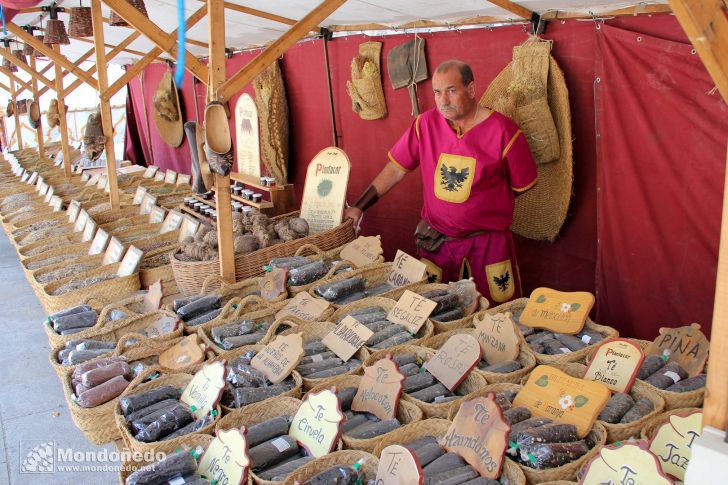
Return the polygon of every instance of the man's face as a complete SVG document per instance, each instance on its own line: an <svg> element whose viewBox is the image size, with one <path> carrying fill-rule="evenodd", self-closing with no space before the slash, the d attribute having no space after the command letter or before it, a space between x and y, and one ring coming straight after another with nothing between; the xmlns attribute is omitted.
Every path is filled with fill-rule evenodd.
<svg viewBox="0 0 728 485"><path fill-rule="evenodd" d="M443 72L435 72L432 83L436 105L439 112L447 119L452 121L456 121L460 119L470 111L475 102L474 83L471 82L467 87L463 84L461 75L458 69L453 68Z"/></svg>

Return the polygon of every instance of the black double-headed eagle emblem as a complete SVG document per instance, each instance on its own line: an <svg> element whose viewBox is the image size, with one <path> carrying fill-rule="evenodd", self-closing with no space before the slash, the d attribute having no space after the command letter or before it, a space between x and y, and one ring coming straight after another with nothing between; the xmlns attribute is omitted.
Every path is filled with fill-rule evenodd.
<svg viewBox="0 0 728 485"><path fill-rule="evenodd" d="M503 275L497 276L493 276L493 281L498 287L500 291L504 292L507 290L510 280L510 274L507 270Z"/></svg>
<svg viewBox="0 0 728 485"><path fill-rule="evenodd" d="M456 167L452 166L449 167L444 164L440 166L441 178L440 184L448 191L459 191L463 186L463 184L467 179L469 175L469 168L464 168L458 171Z"/></svg>

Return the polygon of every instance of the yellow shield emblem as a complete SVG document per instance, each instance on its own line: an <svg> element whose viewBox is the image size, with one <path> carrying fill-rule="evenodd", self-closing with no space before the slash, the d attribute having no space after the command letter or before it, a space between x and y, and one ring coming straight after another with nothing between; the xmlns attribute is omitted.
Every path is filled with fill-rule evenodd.
<svg viewBox="0 0 728 485"><path fill-rule="evenodd" d="M512 298L515 290L514 280L514 276L510 259L495 263L486 265L485 270L491 297L495 302L501 303L507 301Z"/></svg>
<svg viewBox="0 0 728 485"><path fill-rule="evenodd" d="M442 153L439 159L435 170L434 179L434 189L436 197L441 200L454 203L462 203L468 200L471 190L472 182L475 175L475 158Z"/></svg>

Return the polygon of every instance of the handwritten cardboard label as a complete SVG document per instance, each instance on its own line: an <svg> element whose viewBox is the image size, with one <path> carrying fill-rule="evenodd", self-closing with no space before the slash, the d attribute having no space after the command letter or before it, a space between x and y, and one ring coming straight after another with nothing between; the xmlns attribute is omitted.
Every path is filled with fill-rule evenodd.
<svg viewBox="0 0 728 485"><path fill-rule="evenodd" d="M148 222L151 223L163 223L166 213L165 209L161 207L155 205L151 209Z"/></svg>
<svg viewBox="0 0 728 485"><path fill-rule="evenodd" d="M92 241L97 228L96 222L89 218L85 224L83 233L82 238L82 242L87 242Z"/></svg>
<svg viewBox="0 0 728 485"><path fill-rule="evenodd" d="M84 228L90 217L85 209L81 209L75 221L74 230L76 232L81 232Z"/></svg>
<svg viewBox="0 0 728 485"><path fill-rule="evenodd" d="M182 339L180 342L159 354L159 364L169 369L180 369L203 362L205 359L205 354L201 348L199 338L197 334L192 334ZM176 321L172 320L172 323L176 324Z"/></svg>
<svg viewBox="0 0 728 485"><path fill-rule="evenodd" d="M178 242L182 242L185 238L189 237L193 237L200 225L200 221L188 215L184 215L182 221L179 235Z"/></svg>
<svg viewBox="0 0 728 485"><path fill-rule="evenodd" d="M227 430L219 430L216 437L212 440L203 454L200 458L196 473L217 484L240 485L247 483L247 475L250 463L245 429L234 428Z"/></svg>
<svg viewBox="0 0 728 485"><path fill-rule="evenodd" d="M393 323L404 326L410 333L415 334L425 323L428 317L438 304L409 290L405 290L397 303L389 313L386 318Z"/></svg>
<svg viewBox="0 0 728 485"><path fill-rule="evenodd" d="M533 328L544 328L558 333L575 334L581 331L595 300L593 294L586 292L561 292L547 288L537 288L532 292L527 304L520 317L520 323Z"/></svg>
<svg viewBox="0 0 728 485"><path fill-rule="evenodd" d="M185 388L180 398L181 401L186 403L191 406L191 410L198 419L208 415L215 407L218 403L225 386L225 365L224 361L218 361L205 365L194 376Z"/></svg>
<svg viewBox="0 0 728 485"><path fill-rule="evenodd" d="M155 182L163 182L165 179L165 173L161 171L157 171L155 174L154 179Z"/></svg>
<svg viewBox="0 0 728 485"><path fill-rule="evenodd" d="M405 378L400 372L396 363L392 360L390 355L386 358L381 359L371 366L365 366L363 375L360 381L357 392L352 402L351 409L355 411L368 412L383 420L391 419L397 417L397 411L402 391L402 383Z"/></svg>
<svg viewBox="0 0 728 485"><path fill-rule="evenodd" d="M184 185L182 184L190 185L191 179L191 175L187 174L178 174L176 182L176 185Z"/></svg>
<svg viewBox="0 0 728 485"><path fill-rule="evenodd" d="M380 485L422 485L424 476L424 473L415 455L408 449L399 445L390 445L383 449L380 455L375 484Z"/></svg>
<svg viewBox="0 0 728 485"><path fill-rule="evenodd" d="M600 382L612 390L619 393L628 393L632 386L644 359L644 354L639 346L625 339L614 339L600 344L587 368L584 379Z"/></svg>
<svg viewBox="0 0 728 485"><path fill-rule="evenodd" d="M487 397L478 397L462 403L449 428L442 440L443 447L449 452L457 453L462 458L485 478L496 479L500 476L505 452L508 447L508 436L511 430L511 426L503 416L501 408L496 404L494 394L490 393Z"/></svg>
<svg viewBox="0 0 728 485"><path fill-rule="evenodd" d="M685 480L685 473L690 462L694 442L702 433L702 425L703 411L695 411L690 413L671 415L668 421L659 427L650 443L649 450L656 456L663 471L681 481Z"/></svg>
<svg viewBox="0 0 728 485"><path fill-rule="evenodd" d="M80 209L80 202L77 200L72 200L69 205L67 212L68 217L70 223L74 223L77 219Z"/></svg>
<svg viewBox="0 0 728 485"><path fill-rule="evenodd" d="M114 263L121 261L122 256L124 251L124 247L122 243L117 238L112 236L110 239L102 261L102 265L106 265Z"/></svg>
<svg viewBox="0 0 728 485"><path fill-rule="evenodd" d="M44 200L46 203L50 203L50 201L54 195L55 193L54 187L50 186L49 187L46 193L46 195Z"/></svg>
<svg viewBox="0 0 728 485"><path fill-rule="evenodd" d="M602 447L597 455L589 461L585 468L580 484L585 485L624 484L675 485L663 473L655 456L647 448L644 440L633 442L626 442L621 445L613 445Z"/></svg>
<svg viewBox="0 0 728 485"><path fill-rule="evenodd" d="M51 202L50 205L53 209L54 212L60 212L62 209L63 201L60 196L56 196L54 194L51 198Z"/></svg>
<svg viewBox="0 0 728 485"><path fill-rule="evenodd" d="M322 343L334 352L342 361L348 361L361 347L365 345L368 339L372 336L374 332L360 323L351 316L347 316L328 334L322 339Z"/></svg>
<svg viewBox="0 0 728 485"><path fill-rule="evenodd" d="M259 353L255 355L251 361L251 366L263 373L274 385L288 377L304 355L303 344L301 333L293 333L285 336L280 335L262 349Z"/></svg>
<svg viewBox="0 0 728 485"><path fill-rule="evenodd" d="M235 106L235 134L236 138L237 170L240 173L251 176L255 179L259 179L261 175L260 158L260 143L258 113L255 103L251 96L244 92L238 99Z"/></svg>
<svg viewBox="0 0 728 485"><path fill-rule="evenodd" d="M142 201L140 208L140 214L146 215L151 212L153 206L155 206L157 201L157 197L149 193L146 193Z"/></svg>
<svg viewBox="0 0 728 485"><path fill-rule="evenodd" d="M143 251L131 245L128 249L121 262L117 272L117 275L121 277L130 275L137 271L143 255Z"/></svg>
<svg viewBox="0 0 728 485"><path fill-rule="evenodd" d="M100 254L104 252L109 241L110 236L108 232L100 228L96 232L88 252L89 255L93 255Z"/></svg>
<svg viewBox="0 0 728 485"><path fill-rule="evenodd" d="M306 175L300 216L308 221L311 234L335 228L341 224L351 164L345 153L340 148L330 147L319 152L308 165Z"/></svg>
<svg viewBox="0 0 728 485"><path fill-rule="evenodd" d="M340 408L339 400L336 394L330 390L324 390L317 393L308 393L292 420L288 434L297 441L301 446L307 450L309 455L317 458L326 455L334 450L340 437L344 416Z"/></svg>
<svg viewBox="0 0 728 485"><path fill-rule="evenodd" d="M426 265L417 259L398 249L392 267L392 269L388 277L387 281L390 285L398 287L407 285L421 281L425 277L426 271Z"/></svg>
<svg viewBox="0 0 728 485"><path fill-rule="evenodd" d="M147 192L146 188L141 186L140 186L136 188L135 195L134 194L133 204L137 205L141 204Z"/></svg>
<svg viewBox="0 0 728 485"><path fill-rule="evenodd" d="M172 210L167 213L160 229L160 234L176 230L181 226L183 219L183 214L178 211Z"/></svg>
<svg viewBox="0 0 728 485"><path fill-rule="evenodd" d="M284 317L293 316L305 321L317 321L324 311L329 308L330 304L326 301L322 299L313 298L308 292L304 291L297 294L294 298L290 300L288 304L276 313L275 318L279 319Z"/></svg>
<svg viewBox="0 0 728 485"><path fill-rule="evenodd" d="M709 342L700 329L700 324L694 323L689 326L674 328L660 328L660 334L645 350L645 355L657 355L667 358L669 362L676 362L691 376L695 376L701 373L707 360L709 348Z"/></svg>
<svg viewBox="0 0 728 485"><path fill-rule="evenodd" d="M159 309L161 305L161 303L163 296L163 286L161 280L158 280L150 286L143 300L142 305L142 313L150 313Z"/></svg>
<svg viewBox="0 0 728 485"><path fill-rule="evenodd" d="M447 388L452 392L464 380L481 358L481 350L478 341L472 336L468 334L457 334L450 337L428 362L425 363L424 367Z"/></svg>
<svg viewBox="0 0 728 485"><path fill-rule="evenodd" d="M504 362L517 360L520 350L521 341L519 337L519 332L513 320L511 312L506 312L493 315L485 314L483 318L475 317L475 336L480 345L481 351L483 356L489 364L494 364Z"/></svg>
<svg viewBox="0 0 728 485"><path fill-rule="evenodd" d="M153 178L157 171L158 171L159 167L155 166L150 166L148 167L147 167L142 177L146 179Z"/></svg>
<svg viewBox="0 0 728 485"><path fill-rule="evenodd" d="M611 396L609 389L603 384L573 377L553 367L545 365L539 365L533 370L526 384L516 397L513 403L514 407L521 406L527 407L535 417L547 417L556 421L576 425L580 438L586 436L592 427L595 420Z"/></svg>
<svg viewBox="0 0 728 485"><path fill-rule="evenodd" d="M286 287L288 270L285 268L273 268L265 274L265 275L260 281L260 293L261 297L267 300L274 300L287 291Z"/></svg>
<svg viewBox="0 0 728 485"><path fill-rule="evenodd" d="M374 263L383 253L380 236L361 236L346 245L340 254L341 258L346 260L358 267L362 267Z"/></svg>
<svg viewBox="0 0 728 485"><path fill-rule="evenodd" d="M164 181L166 183L173 184L176 182L177 176L177 172L170 169L168 169L165 174Z"/></svg>
<svg viewBox="0 0 728 485"><path fill-rule="evenodd" d="M47 192L49 187L47 183L43 182L42 182L40 183L39 184L39 190L38 188L39 195L44 196L45 196Z"/></svg>

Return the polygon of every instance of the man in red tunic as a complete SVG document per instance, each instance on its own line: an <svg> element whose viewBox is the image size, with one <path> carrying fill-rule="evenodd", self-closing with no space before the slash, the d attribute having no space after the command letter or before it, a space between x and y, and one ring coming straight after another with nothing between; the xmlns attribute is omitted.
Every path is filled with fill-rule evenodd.
<svg viewBox="0 0 728 485"><path fill-rule="evenodd" d="M479 291L492 302L500 303L522 296L513 238L509 228L512 222L516 194L526 191L536 183L537 171L525 137L513 121L497 112L479 106L475 97L475 84L471 68L461 61L449 60L439 65L434 74L432 84L437 108L421 114L390 150L388 163L354 205L343 214L358 223L363 212L404 178L406 174L419 166L422 174L424 205L418 231L434 233L433 229L445 236L440 247L419 248L420 257L436 272L441 272L443 283L472 276Z"/></svg>

